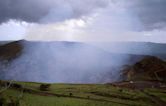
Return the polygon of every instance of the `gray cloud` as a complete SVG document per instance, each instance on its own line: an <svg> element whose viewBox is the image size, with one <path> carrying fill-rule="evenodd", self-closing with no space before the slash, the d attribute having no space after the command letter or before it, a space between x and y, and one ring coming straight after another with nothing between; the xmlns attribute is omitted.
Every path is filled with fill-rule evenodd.
<svg viewBox="0 0 166 106"><path fill-rule="evenodd" d="M0 23L2 23L12 19L29 22L47 22L45 23L52 21L62 21L69 18L75 18L83 16L88 14L97 9L101 7L105 7L108 3L106 3L110 0L82 0L84 1L76 0L0 0Z"/></svg>
<svg viewBox="0 0 166 106"><path fill-rule="evenodd" d="M109 1L114 1L111 3L122 3L127 4L127 8L140 19L144 25L146 29L146 30L164 27L166 23L166 17L165 13L166 7L166 1L164 0L129 0L122 0L118 1L110 0L23 0L0 0L0 23L2 23L12 19L29 22L40 23L47 23L63 21L67 19L76 18L80 18L81 16L85 16L91 13L92 13L99 8L104 8L111 2Z"/></svg>
<svg viewBox="0 0 166 106"><path fill-rule="evenodd" d="M42 7L44 6L39 5L39 0L37 1L27 0L29 1L25 0L27 1L19 0L1 0L0 3L0 23L7 21L10 19L23 20L23 21L34 22L38 21L41 17L42 16L47 14L48 10L49 9Z"/></svg>
<svg viewBox="0 0 166 106"><path fill-rule="evenodd" d="M166 1L164 0L118 0L23 0L0 0L0 34L1 38L8 39L13 39L16 34L22 37L20 39L24 38L29 40L57 40L92 41L103 41L107 40L109 41L120 40L142 41L165 42L165 39L162 38L165 37L166 21L165 9ZM20 21L26 21L24 25L20 24ZM15 30L14 26L18 26L19 31ZM32 24L34 23L43 23L41 24ZM12 22L13 26L10 26ZM43 24L47 22L49 24ZM5 31L10 30L11 31Z"/></svg>
<svg viewBox="0 0 166 106"><path fill-rule="evenodd" d="M143 23L146 29L147 30L151 30L157 28L161 28L165 26L166 22L166 13L165 15L166 7L166 0L133 0L131 3L131 0L130 1L126 3L128 4L130 10L136 15L138 16L138 17Z"/></svg>

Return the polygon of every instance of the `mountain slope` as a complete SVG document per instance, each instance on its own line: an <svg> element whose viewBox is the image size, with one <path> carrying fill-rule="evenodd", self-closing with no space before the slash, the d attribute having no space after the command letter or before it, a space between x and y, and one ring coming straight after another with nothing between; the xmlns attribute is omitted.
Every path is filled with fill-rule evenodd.
<svg viewBox="0 0 166 106"><path fill-rule="evenodd" d="M20 43L21 42L17 41L15 42L9 43L5 45L0 46L0 59L3 60L10 60L15 58L21 54L23 47Z"/></svg>
<svg viewBox="0 0 166 106"><path fill-rule="evenodd" d="M140 61L135 64L131 66L125 67L127 68L123 70L123 75L125 80L151 80L162 81L166 81L166 62L156 57L150 56L148 56L146 57Z"/></svg>

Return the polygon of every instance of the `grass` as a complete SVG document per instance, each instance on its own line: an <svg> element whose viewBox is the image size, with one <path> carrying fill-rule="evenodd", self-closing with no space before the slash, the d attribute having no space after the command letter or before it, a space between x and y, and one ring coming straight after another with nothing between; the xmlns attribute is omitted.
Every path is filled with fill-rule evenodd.
<svg viewBox="0 0 166 106"><path fill-rule="evenodd" d="M154 89L146 89L145 91L152 95L159 97L160 97L160 99L166 102L166 90L162 89L156 89L152 88Z"/></svg>
<svg viewBox="0 0 166 106"><path fill-rule="evenodd" d="M89 100L75 99L71 98L55 97L50 97L42 96L31 94L25 93L23 97L24 98L20 100L20 102L21 106L123 106L121 105L116 104L114 103L102 102L94 101L96 102ZM4 91L6 92L4 93L6 97L8 97L12 96L13 98L17 98L20 93L20 92L13 90L6 90L8 91Z"/></svg>
<svg viewBox="0 0 166 106"><path fill-rule="evenodd" d="M154 104L148 96L142 92L138 90L131 90L131 89L115 87L111 85L103 84L51 84L51 87L49 91L41 91L40 92L39 87L42 83L24 82L14 82L21 85L22 85L26 88L39 92L43 94L47 93L54 94L64 95L59 97L51 95L43 95L31 93L23 92L23 96L20 100L20 102L21 106L154 106L157 104ZM2 95L9 100L12 98L17 99L21 93L21 91L17 89L13 89L11 88L7 90L2 94ZM145 89L145 91L156 96L160 98L164 101L166 101L166 90L152 89Z"/></svg>

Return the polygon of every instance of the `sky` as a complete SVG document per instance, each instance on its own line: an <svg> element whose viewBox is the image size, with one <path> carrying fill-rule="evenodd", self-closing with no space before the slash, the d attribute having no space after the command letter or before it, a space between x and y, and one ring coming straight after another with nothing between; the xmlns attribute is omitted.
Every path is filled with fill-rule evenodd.
<svg viewBox="0 0 166 106"><path fill-rule="evenodd" d="M9 40L17 40L24 39L28 40L45 41L66 41L89 42L101 42L124 41L142 41L151 42L166 43L166 0L0 0L0 41Z"/></svg>

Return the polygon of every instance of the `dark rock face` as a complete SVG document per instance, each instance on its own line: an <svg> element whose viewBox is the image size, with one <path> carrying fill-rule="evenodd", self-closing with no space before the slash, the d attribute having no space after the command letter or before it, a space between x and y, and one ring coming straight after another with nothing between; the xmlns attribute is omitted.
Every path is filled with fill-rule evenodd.
<svg viewBox="0 0 166 106"><path fill-rule="evenodd" d="M148 56L146 57L132 66L130 66L126 67L123 71L123 74L124 80L151 80L166 81L166 62L156 57L152 56Z"/></svg>

